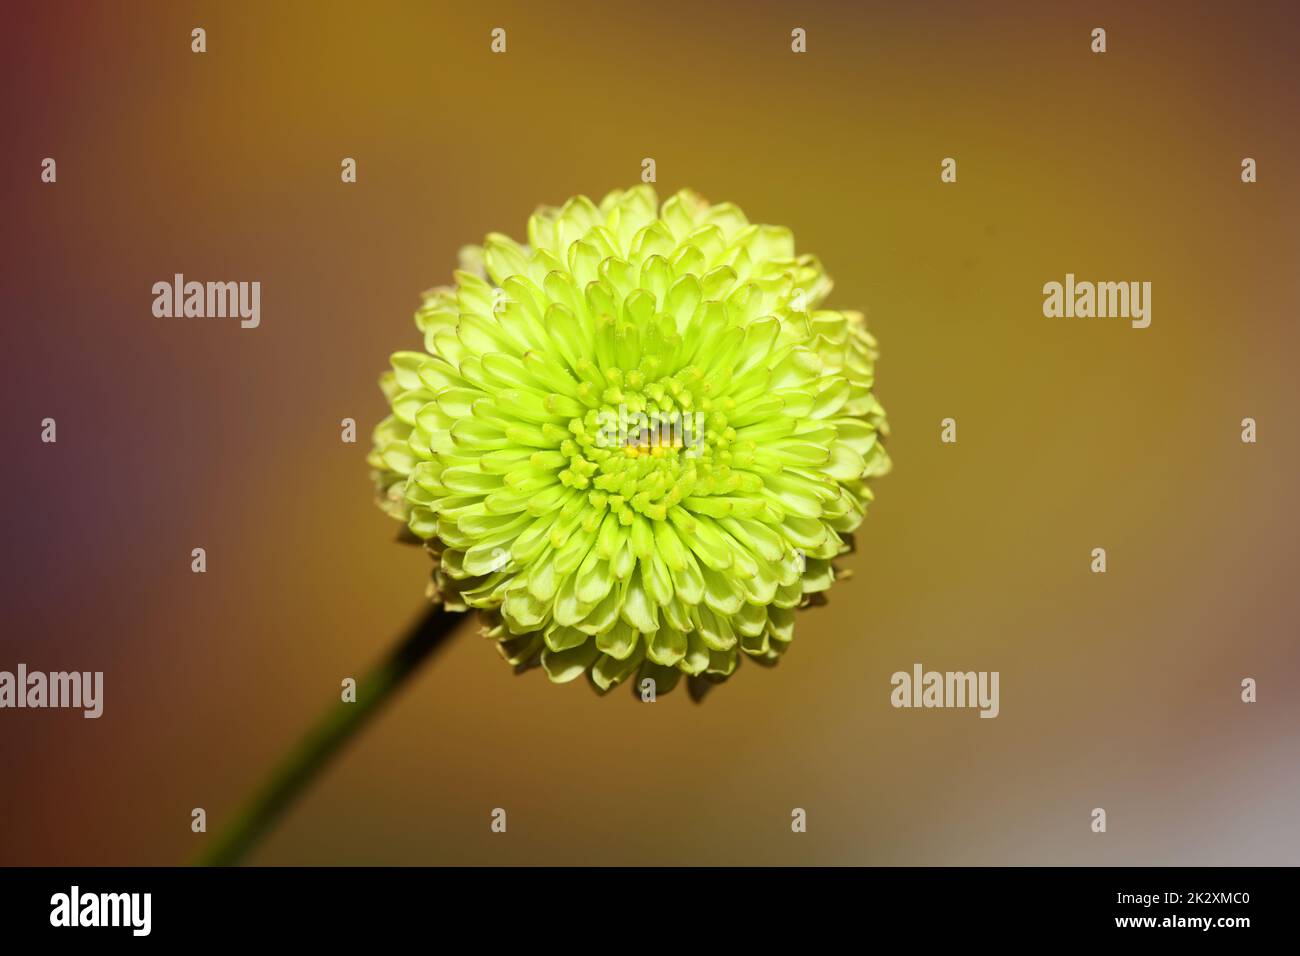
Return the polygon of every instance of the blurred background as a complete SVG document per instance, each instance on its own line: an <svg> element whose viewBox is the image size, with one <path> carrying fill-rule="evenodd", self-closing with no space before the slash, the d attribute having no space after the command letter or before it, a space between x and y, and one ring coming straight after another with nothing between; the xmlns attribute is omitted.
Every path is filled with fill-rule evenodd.
<svg viewBox="0 0 1300 956"><path fill-rule="evenodd" d="M459 247L495 230L521 237L533 207L633 184L653 156L662 199L684 185L794 230L800 249L817 253L836 282L829 306L865 309L882 348L877 391L890 414L894 464L828 606L802 615L793 648L773 671L750 665L698 706L680 691L644 707L624 688L601 700L583 683L552 687L539 671L516 677L471 626L435 659L326 773L250 861L262 864L1286 864L1300 861L1296 367L1300 319L1297 12L1290 4L961 4L541 4L160 3L11 3L4 15L2 422L4 535L0 669L105 671L105 716L53 710L0 711L0 862L8 864L177 864L200 849L289 745L421 613L428 558L393 541L397 525L374 508L364 453L385 405L375 381L391 352L421 345L411 318L420 290L449 281ZM936 670L1000 670L1002 712L891 709L889 676L917 662ZM1043 318L1041 286L1070 272L1082 279L1152 281L1152 324ZM152 317L152 283L186 278L262 282L262 325ZM1088 572L1093 547L1108 549L1108 574ZM190 832L191 808L207 809L209 835ZM939 443L942 418L958 420L958 444ZM939 183L940 160L957 159L958 183ZM489 832L492 808L508 810L508 834ZM1107 809L1108 833L1089 832L1091 808ZM1258 444L1239 441L1244 416L1258 419ZM58 444L39 442L42 418L57 419ZM1242 678L1258 680L1258 704L1240 703ZM790 833L791 808L807 809L808 833ZM339 441L342 418L358 420L358 444ZM57 159L58 184L40 183L42 158ZM1239 181L1245 156L1258 160L1258 184ZM792 28L807 30L807 55L790 53ZM193 547L207 549L208 573L190 573ZM507 29L507 54L488 51L496 26ZM1108 30L1108 53L1089 51L1096 26ZM359 182L340 183L340 160L351 156ZM190 52L190 30L202 26L208 52Z"/></svg>

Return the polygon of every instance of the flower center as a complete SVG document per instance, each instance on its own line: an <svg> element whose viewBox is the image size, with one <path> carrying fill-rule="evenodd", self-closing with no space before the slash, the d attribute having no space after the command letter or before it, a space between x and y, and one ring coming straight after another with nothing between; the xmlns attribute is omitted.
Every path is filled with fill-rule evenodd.
<svg viewBox="0 0 1300 956"><path fill-rule="evenodd" d="M606 384L597 394L591 376L584 376L584 385L593 386L585 393L597 397L600 404L568 422L569 437L560 442L559 450L569 463L558 475L563 485L588 492L588 502L598 511L612 510L623 525L631 524L636 513L655 521L667 520L669 510L687 500L755 491L763 486L759 476L738 469L736 433L726 420L733 401L711 397L708 384L693 366L650 381L640 369L625 373L612 366L600 374ZM753 457L742 453L741 463Z"/></svg>

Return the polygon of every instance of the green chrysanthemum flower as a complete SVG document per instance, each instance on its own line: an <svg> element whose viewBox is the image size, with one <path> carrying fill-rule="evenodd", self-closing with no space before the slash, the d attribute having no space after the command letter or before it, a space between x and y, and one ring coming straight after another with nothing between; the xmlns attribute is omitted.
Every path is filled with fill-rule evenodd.
<svg viewBox="0 0 1300 956"><path fill-rule="evenodd" d="M775 661L793 639L795 609L819 601L836 576L831 560L846 551L872 497L867 481L889 469L884 412L872 393L876 347L860 313L819 309L831 285L816 257L796 254L788 229L750 224L735 205L711 205L687 190L658 206L650 186L611 193L598 205L581 196L531 217L526 247L498 233L463 252L455 286L429 291L415 317L426 350L397 352L380 382L393 411L377 428L370 460L385 510L404 521L436 558L431 597L454 609L479 608L507 660L520 668L539 662L553 681L565 682L586 673L601 692L640 670L664 692L683 674L719 680L733 673L742 653L764 663Z"/></svg>

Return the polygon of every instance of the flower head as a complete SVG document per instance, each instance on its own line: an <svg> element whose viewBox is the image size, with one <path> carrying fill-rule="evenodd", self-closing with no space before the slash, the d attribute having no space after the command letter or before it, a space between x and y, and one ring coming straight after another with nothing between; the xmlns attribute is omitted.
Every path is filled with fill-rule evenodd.
<svg viewBox="0 0 1300 956"><path fill-rule="evenodd" d="M430 596L454 608L476 608L487 614L486 632L516 667L539 663L556 683L587 674L601 692L639 671L667 691L682 673L719 680L733 673L742 654L761 662L775 662L793 640L796 609L819 601L838 574L831 561L846 551L872 497L867 480L888 471L885 414L872 393L876 347L860 313L821 309L831 285L816 257L795 254L792 234L784 228L752 224L731 204L712 205L686 190L658 205L652 188L640 185L595 203L583 196L537 212L528 221L526 246L495 233L464 252L454 286L427 291L416 317L425 351L398 351L380 381L393 413L376 428L371 457L382 506L425 542L436 562Z"/></svg>

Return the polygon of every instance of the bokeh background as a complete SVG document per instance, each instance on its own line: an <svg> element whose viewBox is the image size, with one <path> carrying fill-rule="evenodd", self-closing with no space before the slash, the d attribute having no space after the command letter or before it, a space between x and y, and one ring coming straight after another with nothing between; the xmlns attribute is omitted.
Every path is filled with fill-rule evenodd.
<svg viewBox="0 0 1300 956"><path fill-rule="evenodd" d="M1291 4L698 4L240 3L7 3L0 39L3 89L3 607L0 668L105 670L105 716L94 722L68 711L0 711L0 863L171 864L191 858L300 732L421 613L428 562L372 504L365 438L386 409L375 382L391 351L420 346L411 318L420 290L449 280L459 247L497 229L520 237L533 206L632 184L653 156L662 198L684 185L742 206L753 220L787 224L837 280L831 306L866 309L883 348L877 390L890 413L894 462L830 605L801 617L794 647L774 671L748 666L698 706L678 691L649 706L512 672L471 628L442 652L325 775L251 860L263 864L1283 864L1300 862L1296 355L1300 353L1298 17ZM1001 716L891 709L889 675L919 660L928 668L1001 671ZM1043 318L1041 285L1069 272L1095 280L1151 280L1153 324ZM263 324L153 318L151 285L178 272L198 280L261 280ZM359 420L359 444L340 443L340 419ZM1109 573L1089 573L1090 550L1108 548ZM209 835L190 833L191 808L207 808ZM359 183L339 183L342 157L358 159ZM489 833L491 808L508 809L508 834ZM959 443L940 444L939 421L957 418ZM958 183L939 183L942 157L958 159ZM1239 441L1243 416L1259 420L1258 444ZM494 26L508 29L508 53L488 52ZM1258 160L1259 183L1240 183L1242 157ZM808 833L790 833L791 808L808 810ZM1094 26L1108 29L1108 53L1089 52ZM1259 703L1239 702L1245 676L1259 681ZM808 54L789 52L793 27L807 29ZM208 574L190 573L190 550L208 551ZM58 184L38 180L45 156L57 158ZM58 444L38 440L45 416L57 418ZM208 53L189 52L193 27L207 29ZM1109 811L1108 834L1088 829L1096 806Z"/></svg>

